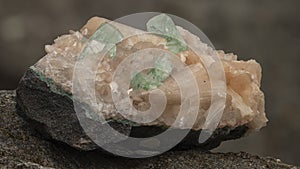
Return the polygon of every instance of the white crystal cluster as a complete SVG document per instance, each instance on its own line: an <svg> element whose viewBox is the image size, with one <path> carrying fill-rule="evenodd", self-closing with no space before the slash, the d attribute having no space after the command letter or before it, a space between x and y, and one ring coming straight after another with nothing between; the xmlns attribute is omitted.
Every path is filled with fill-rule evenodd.
<svg viewBox="0 0 300 169"><path fill-rule="evenodd" d="M209 47L187 31L179 27L178 29L184 38L187 44L194 44L204 53L208 55L218 55L222 62L224 69L227 85L225 110L218 127L235 127L245 125L252 129L256 130L261 128L266 125L267 120L264 108L264 93L260 90L261 76L261 67L255 60L243 61L237 60L237 56L233 54L226 54L222 51L216 51ZM80 31L71 31L69 35L64 35L56 39L52 45L46 45L45 49L47 53L33 68L44 76L52 80L59 88L72 95L72 85L74 66L88 39L101 24L108 20L96 17L90 20ZM110 118L123 119L117 112L112 101L111 91L117 88L116 84L112 83L112 75L114 71L123 58L138 50L151 47L166 49L166 42L163 38L153 35L146 35L134 36L123 41L117 45L117 50L116 59L112 60L108 58L103 59L99 65L95 85L98 102L102 105L100 112L104 113L106 119ZM195 76L199 85L201 105L199 109L199 114L193 129L197 130L202 129L207 115L207 111L211 104L210 85L210 80L206 70L196 54L192 50L188 50L178 53L178 57L191 69ZM154 125L171 126L175 119L180 108L180 103L178 97L180 101L180 91L174 82L171 78L166 80L160 89L165 92L168 99L168 103L164 112L159 118L146 125ZM133 93L132 98L136 105L141 110L148 106L146 97ZM115 23L122 33L127 35L134 34L141 31L121 24Z"/></svg>

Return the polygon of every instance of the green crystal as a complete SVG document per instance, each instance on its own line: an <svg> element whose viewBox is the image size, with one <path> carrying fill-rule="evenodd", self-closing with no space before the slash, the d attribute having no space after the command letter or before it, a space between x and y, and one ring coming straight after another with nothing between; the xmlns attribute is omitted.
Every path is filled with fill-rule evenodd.
<svg viewBox="0 0 300 169"><path fill-rule="evenodd" d="M109 54L112 58L116 56L116 43L117 43L123 40L123 36L121 32L114 26L108 23L102 23L95 32L89 39L86 46L81 54L81 57L84 57L88 55L95 54L96 54L93 44L92 45L93 41L99 42L99 43L104 45L103 51L104 50L105 50L109 52Z"/></svg>
<svg viewBox="0 0 300 169"><path fill-rule="evenodd" d="M163 57L155 61L154 66L154 68L150 70L147 74L145 73L139 73L135 74L131 82L131 85L134 90L142 89L147 90L155 89L156 88L160 86L164 80L168 78L171 73L173 68L167 57Z"/></svg>
<svg viewBox="0 0 300 169"><path fill-rule="evenodd" d="M150 19L147 23L147 31L153 33L157 34L163 37L167 40L167 45L170 51L171 51L176 54L187 49L187 46L183 38L180 34L176 27L176 26L173 21L168 15L164 14L160 14Z"/></svg>

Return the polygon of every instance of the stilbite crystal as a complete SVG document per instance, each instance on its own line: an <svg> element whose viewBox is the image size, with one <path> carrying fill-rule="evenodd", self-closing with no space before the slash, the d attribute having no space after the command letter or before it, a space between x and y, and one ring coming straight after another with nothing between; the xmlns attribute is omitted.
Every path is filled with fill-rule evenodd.
<svg viewBox="0 0 300 169"><path fill-rule="evenodd" d="M227 85L227 98L226 107L221 121L218 127L223 127L227 126L232 127L240 126L245 124L251 129L259 129L265 125L267 121L264 110L264 97L263 93L260 89L261 77L261 67L255 60L243 61L238 61L236 55L232 54L226 54L222 51L217 51L221 59L225 70ZM46 77L52 79L54 83L63 89L67 93L71 95L73 69L76 59L79 55L85 45L86 39L93 29L94 25L101 25L103 22L102 18L92 18L81 32L73 32L69 35L65 35L56 39L54 44L50 46L46 45L46 52L49 53L35 65L32 68ZM210 90L209 79L204 67L200 65L196 67L188 62L196 62L192 59L197 59L192 51L185 51L178 54L188 56L186 61L190 66L199 82L204 82L199 84L202 91L201 96L202 106L198 113L204 115L210 103L210 96L206 92ZM164 39L160 38L150 39L143 36L153 36L151 35L144 35L141 37L134 37L123 42L117 46L118 50L117 58L123 58L133 51L151 46L153 47L162 48L162 45L157 45L156 40L160 40L164 44ZM112 72L100 68L97 78L98 93L105 92L110 93L110 87L106 86L110 83ZM170 126L172 121L177 117L173 112L178 112L178 104L170 104L167 108L162 118L149 125L163 125ZM174 90L174 85L170 78L161 86L162 90L166 91L167 97L173 97L168 95L168 90ZM183 29L179 29L188 43L194 40L192 35ZM212 53L212 49L199 41L191 43L197 43L202 49L208 53ZM105 66L115 67L120 61L119 60ZM201 129L202 124L198 123L194 129ZM130 39L134 43L128 48ZM197 121L203 120L203 116L199 116ZM108 106L112 108L109 112L114 113L113 106ZM106 101L111 102L110 95ZM110 118L109 113L106 118ZM180 94L179 90L176 94Z"/></svg>

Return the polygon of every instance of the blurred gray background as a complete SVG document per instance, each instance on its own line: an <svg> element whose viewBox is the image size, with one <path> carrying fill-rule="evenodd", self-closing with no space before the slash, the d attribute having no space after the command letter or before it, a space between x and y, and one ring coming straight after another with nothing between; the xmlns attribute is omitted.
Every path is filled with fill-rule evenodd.
<svg viewBox="0 0 300 169"><path fill-rule="evenodd" d="M44 45L52 43L57 36L67 33L69 29L77 30L91 17L96 15L113 19L137 12L155 11L173 14L183 18L197 25L210 39L216 48L235 53L242 59L248 59L252 58L258 61L263 66L263 90L266 95L266 111L270 121L267 127L260 132L239 140L224 143L214 151L220 151L224 152L231 151L245 151L255 154L266 156L273 156L293 164L300 165L300 105L299 101L300 87L300 0L250 0L238 1L228 0L224 1L210 0L117 0L102 1L100 0L88 1L56 0L28 0L24 1L14 0L0 0L0 89L15 89L19 80L26 69L44 55Z"/></svg>

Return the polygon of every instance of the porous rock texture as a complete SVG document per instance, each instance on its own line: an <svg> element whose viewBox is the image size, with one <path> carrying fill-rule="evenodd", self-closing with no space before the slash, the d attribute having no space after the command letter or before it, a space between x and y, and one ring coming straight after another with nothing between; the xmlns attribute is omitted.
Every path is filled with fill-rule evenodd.
<svg viewBox="0 0 300 169"><path fill-rule="evenodd" d="M183 168L241 168L251 168L264 169L268 168L273 169L291 168L296 169L300 167L285 164L278 159L261 157L256 156L245 153L213 153L200 151L196 149L185 151L176 151L168 152L162 155L145 159L132 159L109 156L105 155L98 151L91 151L87 152L79 151L59 142L48 141L41 138L41 134L31 127L23 118L19 117L16 110L15 91L0 91L0 168L7 169L15 168L24 169L74 169L91 168L95 169L102 168Z"/></svg>

